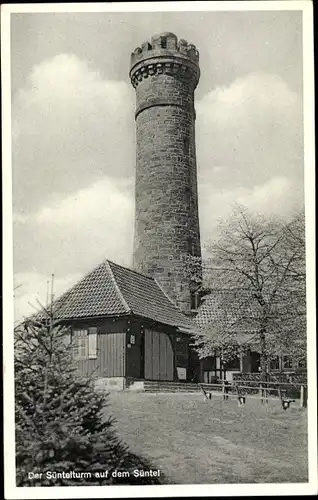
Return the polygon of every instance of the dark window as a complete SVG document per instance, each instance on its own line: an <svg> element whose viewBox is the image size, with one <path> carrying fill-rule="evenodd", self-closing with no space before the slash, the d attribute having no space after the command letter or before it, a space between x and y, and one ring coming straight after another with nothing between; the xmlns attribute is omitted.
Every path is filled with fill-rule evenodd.
<svg viewBox="0 0 318 500"><path fill-rule="evenodd" d="M259 372L260 366L260 354L256 352L252 351L251 351L250 355L251 367L251 372L254 373Z"/></svg>
<svg viewBox="0 0 318 500"><path fill-rule="evenodd" d="M290 356L283 356L282 363L282 368L284 369L288 369L292 368L292 360Z"/></svg>
<svg viewBox="0 0 318 500"><path fill-rule="evenodd" d="M199 296L198 292L191 292L191 310L197 310L198 308Z"/></svg>
<svg viewBox="0 0 318 500"><path fill-rule="evenodd" d="M270 370L279 370L280 368L280 361L279 356L277 356L271 360L270 363Z"/></svg>
<svg viewBox="0 0 318 500"><path fill-rule="evenodd" d="M161 47L163 48L167 48L167 39L166 37L162 37L161 42Z"/></svg>
<svg viewBox="0 0 318 500"><path fill-rule="evenodd" d="M240 370L240 361L239 357L236 357L224 363L224 369L227 370L233 369L234 370Z"/></svg>
<svg viewBox="0 0 318 500"><path fill-rule="evenodd" d="M181 337L177 337L176 339L177 345L176 344L177 353L180 355L184 355L185 357L188 353L188 347L187 343L185 339Z"/></svg>
<svg viewBox="0 0 318 500"><path fill-rule="evenodd" d="M299 360L298 363L298 368L306 368L306 360Z"/></svg>
<svg viewBox="0 0 318 500"><path fill-rule="evenodd" d="M195 254L195 248L193 240L190 236L188 239L188 251L191 256L194 256Z"/></svg>

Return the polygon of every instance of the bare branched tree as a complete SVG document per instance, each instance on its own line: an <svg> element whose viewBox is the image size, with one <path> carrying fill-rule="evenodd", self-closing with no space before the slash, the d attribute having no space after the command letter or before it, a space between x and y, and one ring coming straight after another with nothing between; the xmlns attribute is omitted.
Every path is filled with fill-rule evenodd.
<svg viewBox="0 0 318 500"><path fill-rule="evenodd" d="M298 213L288 225L277 219L266 220L264 217L251 215L243 206L237 206L231 218L219 225L219 240L208 249L211 257L203 266L207 284L215 298L214 305L217 309L215 313L215 322L196 338L195 346L206 355L210 348L210 355L214 354L218 338L221 347L237 345L238 334L251 334L257 341L261 359L261 372L265 374L269 359L279 354L290 354L302 360L306 354L306 312L305 279L306 274L305 255L304 214Z"/></svg>

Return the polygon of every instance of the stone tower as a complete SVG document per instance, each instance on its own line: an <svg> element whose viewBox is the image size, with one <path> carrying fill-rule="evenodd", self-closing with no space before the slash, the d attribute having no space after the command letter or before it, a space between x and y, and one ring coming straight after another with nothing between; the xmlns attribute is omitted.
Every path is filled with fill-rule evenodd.
<svg viewBox="0 0 318 500"><path fill-rule="evenodd" d="M198 210L197 175L195 137L195 123L194 92L199 80L199 54L195 46L182 39L178 40L174 33L163 33L153 37L134 50L131 56L130 80L136 91L136 171L134 257L134 268L140 272L153 275L171 299L185 311L189 311L193 307L193 283L187 270L186 260L188 255L201 256Z"/></svg>

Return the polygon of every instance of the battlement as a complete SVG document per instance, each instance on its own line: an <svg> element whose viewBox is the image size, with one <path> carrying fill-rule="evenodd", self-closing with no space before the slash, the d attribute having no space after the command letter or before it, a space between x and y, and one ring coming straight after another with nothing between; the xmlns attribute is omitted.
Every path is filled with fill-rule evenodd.
<svg viewBox="0 0 318 500"><path fill-rule="evenodd" d="M199 53L195 46L182 39L178 39L176 35L167 32L152 36L150 41L144 42L141 47L137 47L131 55L131 63L130 76L132 84L135 88L138 86L139 82L151 75L165 73L176 76L184 79L193 81L193 88L197 85L200 73L199 66Z"/></svg>
<svg viewBox="0 0 318 500"><path fill-rule="evenodd" d="M151 57L155 57L159 55L177 55L191 60L193 63L198 64L199 60L199 52L193 44L189 44L185 39L178 39L176 35L172 33L166 32L151 37L151 42L147 41L142 44L141 47L137 47L131 55L131 67L132 67L143 59L147 59Z"/></svg>

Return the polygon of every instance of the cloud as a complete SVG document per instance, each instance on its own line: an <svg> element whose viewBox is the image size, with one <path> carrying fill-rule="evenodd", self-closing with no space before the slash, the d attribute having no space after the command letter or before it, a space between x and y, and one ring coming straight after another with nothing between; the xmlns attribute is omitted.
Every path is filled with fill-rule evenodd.
<svg viewBox="0 0 318 500"><path fill-rule="evenodd" d="M222 186L226 184L252 186L261 182L265 182L273 176L280 175L288 178L294 176L302 183L303 171L302 113L301 101L297 93L291 90L283 79L279 75L251 73L237 79L227 87L218 87L207 94L197 103L197 146L198 152L199 174L204 173L218 165L225 165L227 169L227 177L214 175L214 185Z"/></svg>
<svg viewBox="0 0 318 500"><path fill-rule="evenodd" d="M36 214L14 217L15 282L18 287L15 294L15 320L19 320L35 311L31 304L38 307L37 298L42 304L46 304L47 282L54 272L54 292L56 297L70 287L95 265L107 258L127 266L131 265L133 219L133 199L131 183L124 179L112 179L106 178L65 198L56 204L42 207Z"/></svg>
<svg viewBox="0 0 318 500"><path fill-rule="evenodd" d="M215 237L218 220L227 218L233 209L234 203L239 203L248 207L251 211L270 216L276 213L286 218L292 211L303 203L303 158L301 104L298 94L291 90L282 78L273 74L265 74L251 73L237 79L226 87L218 87L210 92L197 103L197 141L200 217L202 244Z"/></svg>
<svg viewBox="0 0 318 500"><path fill-rule="evenodd" d="M84 270L89 270L91 266L107 258L129 265L131 261L132 247L133 215L134 207L133 203L132 186L129 181L105 178L88 187L68 196L54 205L43 206L35 215L16 219L14 233L15 270L21 272L26 269L44 274L53 272L60 276L66 275Z"/></svg>
<svg viewBox="0 0 318 500"><path fill-rule="evenodd" d="M231 188L215 189L207 182L201 190L200 218L202 238L203 244L216 237L218 223L222 219L226 219L231 215L235 204L240 204L248 208L251 213L261 214L269 218L273 217L278 214L280 216L287 219L295 210L300 207L303 201L303 194L301 189L296 189L291 180L285 177L273 177L263 184L250 187L239 186Z"/></svg>
<svg viewBox="0 0 318 500"><path fill-rule="evenodd" d="M28 272L15 274L15 289L14 311L15 323L21 322L24 318L29 316L41 307L40 304L47 306L47 298L50 297L52 280L52 276L47 274L43 274ZM60 278L54 277L53 286L53 292L55 296L59 296L78 281L82 276L79 274L73 274Z"/></svg>
<svg viewBox="0 0 318 500"><path fill-rule="evenodd" d="M120 181L115 182L106 178L65 198L55 206L43 207L36 215L35 219L38 224L48 224L57 225L64 227L87 225L94 221L102 223L111 231L126 218L127 214L131 211L131 201L120 189Z"/></svg>
<svg viewBox="0 0 318 500"><path fill-rule="evenodd" d="M293 185L292 180L284 177L274 177L262 185L258 185L249 190L241 189L241 193L235 194L237 203L246 206L251 212L260 213L267 215L271 215L278 214L282 216L288 216L293 209L295 204L301 201L301 192L297 191Z"/></svg>
<svg viewBox="0 0 318 500"><path fill-rule="evenodd" d="M99 72L72 54L60 54L33 67L25 87L17 92L13 100L13 186L15 211L22 214L27 211L36 210L45 204L64 198L66 194L75 192L106 176L112 177L131 176L133 172L134 156L133 131L133 89L125 82L102 78Z"/></svg>

